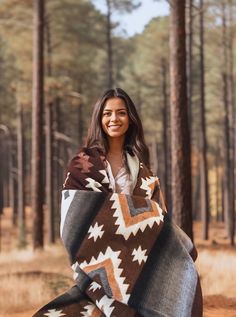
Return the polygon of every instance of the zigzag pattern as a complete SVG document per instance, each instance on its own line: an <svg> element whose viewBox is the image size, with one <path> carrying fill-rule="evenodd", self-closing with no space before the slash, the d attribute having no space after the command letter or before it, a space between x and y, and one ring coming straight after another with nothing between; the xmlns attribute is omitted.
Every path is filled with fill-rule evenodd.
<svg viewBox="0 0 236 317"><path fill-rule="evenodd" d="M146 194L147 198L151 199L152 195L153 192L155 187L158 182L158 178L153 176L148 176L150 177L142 178L141 177L142 183L140 187L142 189L146 191Z"/></svg>
<svg viewBox="0 0 236 317"><path fill-rule="evenodd" d="M115 307L114 306L110 306L113 304L114 300L114 299L107 297L109 296L104 295L100 300L96 300L96 304L98 308L100 308L102 312L103 312L106 317L110 317L112 312L113 311Z"/></svg>
<svg viewBox="0 0 236 317"><path fill-rule="evenodd" d="M104 253L100 252L98 258L92 257L89 262L85 261L79 264L80 268L84 271L89 275L94 275L95 271L99 277L100 274L99 269L103 273L100 280L101 284L110 283L107 285L103 285L105 289L110 289L114 298L124 303L127 303L130 296L127 291L129 285L124 283L125 278L121 277L123 269L119 268L122 261L119 257L120 251L114 252L109 246ZM104 269L106 272L107 279L103 279Z"/></svg>
<svg viewBox="0 0 236 317"><path fill-rule="evenodd" d="M139 230L143 231L148 227L152 228L155 223L160 224L160 221L163 221L164 217L163 212L158 203L151 201L152 210L150 210L148 205L146 212L144 208L141 212L137 212L137 215L131 215L130 211L126 197L124 194L118 194L114 193L109 200L115 201L114 202L111 208L115 210L113 217L117 218L115 223L118 227L116 233L122 235L127 241L131 234L136 235Z"/></svg>

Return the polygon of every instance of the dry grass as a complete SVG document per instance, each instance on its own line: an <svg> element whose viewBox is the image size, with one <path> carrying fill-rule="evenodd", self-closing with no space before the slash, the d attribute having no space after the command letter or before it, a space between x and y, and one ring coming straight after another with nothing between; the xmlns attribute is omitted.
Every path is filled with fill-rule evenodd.
<svg viewBox="0 0 236 317"><path fill-rule="evenodd" d="M220 250L200 250L197 264L198 270L200 274L201 282L203 290L204 296L211 295L220 294L229 297L236 297L236 253L229 250L224 251Z"/></svg>
<svg viewBox="0 0 236 317"><path fill-rule="evenodd" d="M22 275L21 277L13 275L11 276L7 276L1 277L1 281L0 290L1 294L0 301L1 313L7 313L27 310L30 307L35 307L39 306L43 303L46 298L50 298L51 293L47 290L45 291L45 284L43 280L34 276L27 277Z"/></svg>
<svg viewBox="0 0 236 317"><path fill-rule="evenodd" d="M223 223L212 223L210 229L208 242L201 240L201 223L195 223L194 229L195 233L195 241L198 251L198 258L196 263L200 276L204 296L213 295L221 295L229 297L236 298L236 247L231 247L227 238L225 229Z"/></svg>
<svg viewBox="0 0 236 317"><path fill-rule="evenodd" d="M11 251L9 254L5 253L0 255L0 276L1 280L0 289L0 311L4 317L8 314L16 312L26 311L30 308L36 310L41 306L45 304L51 299L67 290L73 283L71 277L71 271L67 257L62 245L58 244L53 248L46 248L46 251L34 253L30 250L22 251Z"/></svg>

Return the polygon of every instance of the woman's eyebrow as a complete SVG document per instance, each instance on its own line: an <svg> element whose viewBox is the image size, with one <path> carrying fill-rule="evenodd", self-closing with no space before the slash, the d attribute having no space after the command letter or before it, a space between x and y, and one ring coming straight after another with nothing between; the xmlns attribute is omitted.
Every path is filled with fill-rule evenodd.
<svg viewBox="0 0 236 317"><path fill-rule="evenodd" d="M120 109L115 109L115 111L119 111L123 110L127 111L127 109L125 108L118 108ZM114 111L111 109L104 109L103 111L105 112L106 111Z"/></svg>

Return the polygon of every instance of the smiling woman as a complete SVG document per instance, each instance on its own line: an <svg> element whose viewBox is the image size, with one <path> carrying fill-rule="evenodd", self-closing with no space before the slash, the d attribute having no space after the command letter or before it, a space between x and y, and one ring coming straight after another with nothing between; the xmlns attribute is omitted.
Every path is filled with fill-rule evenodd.
<svg viewBox="0 0 236 317"><path fill-rule="evenodd" d="M112 173L115 177L123 166L124 162L123 147L126 133L129 127L129 118L126 106L122 98L114 97L115 98L108 99L105 104L102 116L102 128L107 136L109 147L109 151L107 154L107 160L111 165Z"/></svg>
<svg viewBox="0 0 236 317"><path fill-rule="evenodd" d="M125 103L122 98L115 97L114 98L108 99L105 105L102 116L102 125L103 131L107 134L109 142L109 147L111 147L111 145L114 140L119 141L121 146L123 147L124 139L129 126L129 119Z"/></svg>
<svg viewBox="0 0 236 317"><path fill-rule="evenodd" d="M128 94L120 88L108 89L101 97L100 97L95 105L90 126L89 129L87 138L86 147L98 147L104 150L107 157L116 151L116 157L119 152L127 152L132 155L135 155L149 167L149 151L144 139L143 127L135 106ZM120 137L115 137L120 135Z"/></svg>
<svg viewBox="0 0 236 317"><path fill-rule="evenodd" d="M91 125L88 132L86 148L97 147L104 151L106 159L107 172L113 188L124 192L130 194L129 189L134 187L134 182L131 181L131 177L129 171L129 167L128 160L139 160L149 167L149 152L145 143L143 129L141 122L133 102L126 92L120 88L106 90L104 93L98 100L95 106L92 117Z"/></svg>
<svg viewBox="0 0 236 317"><path fill-rule="evenodd" d="M127 317L202 317L202 300L199 279L193 261L196 257L196 251L191 241L182 230L172 223L168 216L160 188L159 179L149 170L149 152L144 140L143 128L134 104L126 92L119 88L106 90L95 105L85 147L73 158L68 168L67 175L63 186L61 214L61 236L70 258L76 285L71 289L45 306L33 316L38 317L72 316Z"/></svg>

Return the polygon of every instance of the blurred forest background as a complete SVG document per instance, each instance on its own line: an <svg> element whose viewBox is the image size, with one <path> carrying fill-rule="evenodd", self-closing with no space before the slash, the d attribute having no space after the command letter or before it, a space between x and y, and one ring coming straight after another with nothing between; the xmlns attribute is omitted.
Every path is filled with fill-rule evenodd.
<svg viewBox="0 0 236 317"><path fill-rule="evenodd" d="M60 194L68 162L84 141L93 106L99 96L106 88L114 86L124 88L135 102L144 126L146 140L151 152L152 169L160 178L169 212L174 214L175 194L171 186L175 177L175 170L171 161L173 157L173 134L178 125L171 118L171 105L175 104L170 68L174 71L172 61L176 43L170 42L170 35L173 30L173 20L170 16L158 17L158 13L145 27L142 33L132 36L116 32L118 25L113 19L114 14L132 12L142 5L142 1L114 0L104 0L105 13L101 13L91 0L54 0L42 1L20 0L0 1L0 272L2 281L1 292L5 292L0 306L13 313L26 309L25 301L35 309L59 293L71 283L68 272L63 267L68 265L59 241ZM188 229L193 225L193 237L198 247L204 294L214 296L218 304L206 301L208 308L220 312L219 305L229 310L219 315L215 312L211 316L230 316L230 308L236 309L236 305L232 298L236 298L235 269L236 265L234 241L235 232L236 106L235 92L236 0L187 0L183 15L186 34L183 33L186 44L182 81L175 85L177 90L184 85L186 89L186 101L182 108L187 118L185 131L189 131L190 142L185 144L191 159L190 189L187 194L191 196L191 218L188 222ZM26 280L36 290L34 296L22 288L9 307L4 306L12 291L7 285L24 285ZM224 288L217 288L213 281L208 279L213 261L219 265L212 274L212 279L218 275ZM230 275L226 284L223 280L227 270ZM174 215L179 225L181 220ZM214 287L207 291L210 283ZM186 1L180 1L179 6L183 5Z"/></svg>

